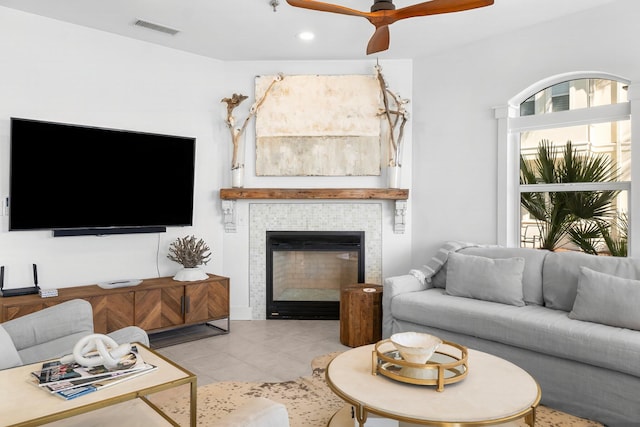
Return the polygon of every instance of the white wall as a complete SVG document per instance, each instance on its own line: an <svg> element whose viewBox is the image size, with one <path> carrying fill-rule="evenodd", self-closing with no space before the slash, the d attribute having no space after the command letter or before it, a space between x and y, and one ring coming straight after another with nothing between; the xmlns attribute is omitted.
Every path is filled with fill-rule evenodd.
<svg viewBox="0 0 640 427"><path fill-rule="evenodd" d="M223 86L221 79L222 63L218 61L28 14L0 7L0 52L0 189L0 196L7 197L9 186L9 120L12 116L96 126L196 137L196 167L194 227L170 228L167 233L143 235L53 238L49 231L8 232L8 216L0 217L0 264L6 266L5 287L31 286L31 263L37 263L41 285L62 288L121 278L142 278L173 275L180 266L166 258L168 246L177 237L193 234L203 238L213 250L213 261L205 267L208 272L220 273L223 263L221 216L214 195L222 180L219 140L215 138L217 105ZM34 170L34 180L47 179Z"/></svg>
<svg viewBox="0 0 640 427"><path fill-rule="evenodd" d="M497 202L497 124L493 114L493 107L506 105L508 100L530 85L549 76L572 71L598 71L611 73L636 82L640 81L640 58L636 52L640 31L637 19L640 14L640 2L633 0L621 0L558 20L486 40L482 40L460 49L415 61L414 66L414 140L412 205L413 209L413 266L422 265L445 240L459 240L483 243L496 243L498 226L496 222ZM634 200L640 199L637 189Z"/></svg>
<svg viewBox="0 0 640 427"><path fill-rule="evenodd" d="M251 96L234 114L240 120L254 99L254 76L262 74L373 74L375 61L307 62L238 62L226 63L0 7L0 95L0 197L7 197L9 187L9 118L13 116L44 120L197 137L197 146L194 227L172 228L162 234L53 238L49 231L8 232L8 216L0 217L0 265L6 265L5 285L9 288L31 285L31 263L38 264L40 286L61 288L123 278L144 278L173 275L179 266L166 258L168 246L177 237L193 234L204 239L213 251L212 261L204 268L208 272L231 277L232 318L250 318L248 274L248 204L241 204L238 233L224 233L219 194L220 187L230 187L231 141L224 123L226 105L219 101L237 91ZM385 177L293 178L260 178L254 176L254 121L247 128L246 187L386 187ZM405 272L410 266L411 216L405 234L393 234L393 202L384 202L383 223L383 274L388 275ZM383 72L391 89L412 100L412 62L406 60L382 62ZM411 172L411 121L406 128L403 187L409 187Z"/></svg>

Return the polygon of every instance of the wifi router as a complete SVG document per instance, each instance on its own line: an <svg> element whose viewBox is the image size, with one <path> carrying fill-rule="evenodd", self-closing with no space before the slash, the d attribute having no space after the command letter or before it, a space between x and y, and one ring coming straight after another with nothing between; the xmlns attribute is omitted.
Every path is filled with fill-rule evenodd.
<svg viewBox="0 0 640 427"><path fill-rule="evenodd" d="M36 264L33 264L33 269L34 287L28 287L8 289L4 289L4 273L5 267L3 266L0 267L0 296L5 297L19 296L22 295L38 294L39 290L37 275L37 268Z"/></svg>

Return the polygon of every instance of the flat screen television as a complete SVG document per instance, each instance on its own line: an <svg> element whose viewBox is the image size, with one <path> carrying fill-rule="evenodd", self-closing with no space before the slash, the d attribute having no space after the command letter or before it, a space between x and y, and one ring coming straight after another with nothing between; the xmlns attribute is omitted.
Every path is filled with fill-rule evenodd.
<svg viewBox="0 0 640 427"><path fill-rule="evenodd" d="M102 128L18 118L11 118L9 211L9 230L53 230L54 236L115 234L166 231L166 227L192 225L194 192L195 138Z"/></svg>

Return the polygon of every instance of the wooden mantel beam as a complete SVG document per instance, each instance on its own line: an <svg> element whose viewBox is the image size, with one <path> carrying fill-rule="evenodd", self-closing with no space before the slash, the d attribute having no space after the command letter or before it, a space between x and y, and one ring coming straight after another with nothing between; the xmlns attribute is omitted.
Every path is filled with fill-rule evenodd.
<svg viewBox="0 0 640 427"><path fill-rule="evenodd" d="M409 189L387 189L365 188L307 188L303 189L289 188L221 188L219 197L223 200L252 199L372 199L395 200L408 200Z"/></svg>
<svg viewBox="0 0 640 427"><path fill-rule="evenodd" d="M304 189L286 188L221 188L220 195L226 232L236 232L236 216L235 201L241 199L319 199L366 200L395 200L394 219L394 233L404 233L409 190L391 188L387 189L373 188L308 188Z"/></svg>

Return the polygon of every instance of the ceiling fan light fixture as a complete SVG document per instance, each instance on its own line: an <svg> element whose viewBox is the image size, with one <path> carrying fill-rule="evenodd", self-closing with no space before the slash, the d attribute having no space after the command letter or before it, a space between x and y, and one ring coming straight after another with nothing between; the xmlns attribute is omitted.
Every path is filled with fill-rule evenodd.
<svg viewBox="0 0 640 427"><path fill-rule="evenodd" d="M389 49L389 26L398 21L410 18L464 11L493 5L495 0L439 0L423 1L396 9L393 0L374 0L369 12L353 9L337 4L316 0L286 0L291 6L325 12L354 16L367 19L375 28L374 34L369 41L366 52L369 54L383 51Z"/></svg>
<svg viewBox="0 0 640 427"><path fill-rule="evenodd" d="M391 0L374 0L374 2L370 9L371 12L376 12L382 10L395 10L395 6Z"/></svg>

